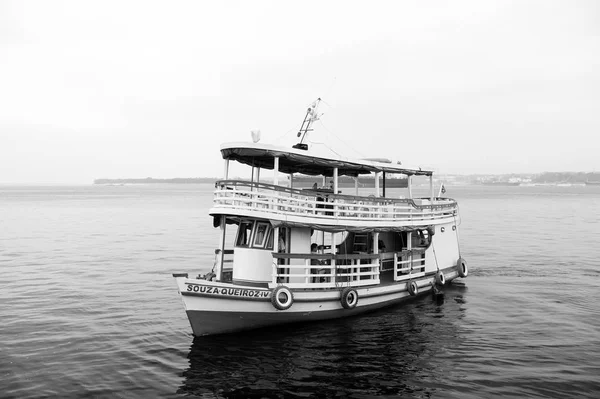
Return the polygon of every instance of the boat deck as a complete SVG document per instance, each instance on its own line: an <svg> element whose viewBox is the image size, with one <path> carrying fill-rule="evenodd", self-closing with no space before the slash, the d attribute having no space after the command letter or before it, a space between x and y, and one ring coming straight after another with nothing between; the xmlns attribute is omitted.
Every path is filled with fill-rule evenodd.
<svg viewBox="0 0 600 399"><path fill-rule="evenodd" d="M438 224L458 216L458 207L456 201L446 198L442 198L396 199L380 197L367 197L336 194L321 190L293 189L270 184L233 180L217 181L214 196L214 204L210 211L211 215L233 215L255 217L276 220L284 220L289 223L341 224L345 230L353 227L374 227L387 228L408 225Z"/></svg>

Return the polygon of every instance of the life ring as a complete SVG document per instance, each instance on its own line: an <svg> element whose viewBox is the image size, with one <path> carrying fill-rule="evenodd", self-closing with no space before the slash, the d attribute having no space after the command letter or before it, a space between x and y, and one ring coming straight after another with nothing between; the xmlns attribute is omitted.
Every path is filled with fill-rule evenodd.
<svg viewBox="0 0 600 399"><path fill-rule="evenodd" d="M407 284L407 289L410 295L412 296L416 296L418 293L418 286L416 282L414 281L409 281Z"/></svg>
<svg viewBox="0 0 600 399"><path fill-rule="evenodd" d="M441 286L444 286L446 282L445 276L442 271L438 271L435 279L437 284Z"/></svg>
<svg viewBox="0 0 600 399"><path fill-rule="evenodd" d="M462 258L459 258L457 262L457 267L458 273L461 278L466 278L468 275L468 269L466 261Z"/></svg>
<svg viewBox="0 0 600 399"><path fill-rule="evenodd" d="M279 286L272 291L271 302L274 307L279 310L285 310L291 307L293 303L293 293L288 287L284 286Z"/></svg>
<svg viewBox="0 0 600 399"><path fill-rule="evenodd" d="M341 304L345 309L351 309L357 306L358 300L358 294L356 290L350 287L347 287L342 290L340 298Z"/></svg>

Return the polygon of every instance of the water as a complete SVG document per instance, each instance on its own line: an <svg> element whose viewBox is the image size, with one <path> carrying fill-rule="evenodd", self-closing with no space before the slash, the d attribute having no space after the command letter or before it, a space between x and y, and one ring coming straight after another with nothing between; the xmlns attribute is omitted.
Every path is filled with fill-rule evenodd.
<svg viewBox="0 0 600 399"><path fill-rule="evenodd" d="M171 272L206 272L211 268L218 235L207 212L212 200L211 185L152 185L146 186L0 187L0 398L78 397L119 398L176 397L339 397L343 398L394 397L472 398L489 397L598 397L600 393L600 271L597 244L600 240L600 187L447 187L447 194L459 200L461 207L461 253L469 262L470 277L444 289L444 298L421 297L409 303L359 317L213 337L193 338Z"/></svg>

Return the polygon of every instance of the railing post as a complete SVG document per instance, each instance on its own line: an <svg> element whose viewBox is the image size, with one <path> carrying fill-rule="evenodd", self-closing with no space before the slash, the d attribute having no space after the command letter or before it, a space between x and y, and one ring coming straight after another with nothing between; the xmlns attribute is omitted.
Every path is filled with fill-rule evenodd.
<svg viewBox="0 0 600 399"><path fill-rule="evenodd" d="M311 264L311 260L309 259L305 259L305 284L308 284L309 282L310 276L312 273L312 269L310 268Z"/></svg>
<svg viewBox="0 0 600 399"><path fill-rule="evenodd" d="M335 283L336 281L337 272L334 273L334 271L337 271L337 264L335 256L334 256L331 261L329 272L330 275L333 274L333 276L331 276L330 281L331 282Z"/></svg>

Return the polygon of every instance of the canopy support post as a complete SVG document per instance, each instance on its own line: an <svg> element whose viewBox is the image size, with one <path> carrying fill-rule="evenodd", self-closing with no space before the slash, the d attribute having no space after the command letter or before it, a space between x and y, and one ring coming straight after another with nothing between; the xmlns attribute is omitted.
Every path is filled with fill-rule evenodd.
<svg viewBox="0 0 600 399"><path fill-rule="evenodd" d="M279 157L274 157L273 179L273 183L274 185L278 185L278 181L279 163Z"/></svg>
<svg viewBox="0 0 600 399"><path fill-rule="evenodd" d="M229 171L229 159L225 159L224 166L224 180L226 180L228 179Z"/></svg>
<svg viewBox="0 0 600 399"><path fill-rule="evenodd" d="M337 167L333 169L333 193L336 194L338 193L338 169Z"/></svg>
<svg viewBox="0 0 600 399"><path fill-rule="evenodd" d="M434 196L434 195L433 176L434 175L430 175L429 177L430 189L430 198L432 205L435 197Z"/></svg>
<svg viewBox="0 0 600 399"><path fill-rule="evenodd" d="M216 276L215 277L216 281L222 281L222 276L224 260L225 243L226 233L226 216L222 215L220 218L220 238L218 254L216 254L216 258L215 260L216 264L215 271Z"/></svg>

